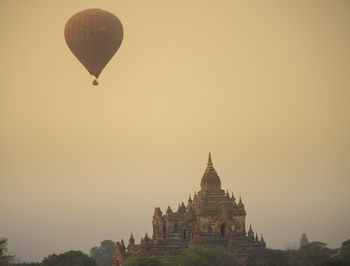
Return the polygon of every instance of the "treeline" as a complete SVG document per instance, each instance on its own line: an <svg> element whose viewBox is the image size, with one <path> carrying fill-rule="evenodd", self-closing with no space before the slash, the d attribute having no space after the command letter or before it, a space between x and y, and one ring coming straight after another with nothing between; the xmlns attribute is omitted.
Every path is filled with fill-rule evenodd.
<svg viewBox="0 0 350 266"><path fill-rule="evenodd" d="M81 251L76 251L72 250L59 254L52 254L44 258L41 263L29 262L25 262L21 261L18 257L8 254L7 249L7 239L3 238L0 238L0 266L99 266L94 259Z"/></svg>
<svg viewBox="0 0 350 266"><path fill-rule="evenodd" d="M128 258L124 263L123 261L123 266L241 266L236 260L231 253L227 252L224 248L220 247L214 248L206 248L202 246L191 246L187 249L184 249L177 257L165 258L160 259L152 257L132 257Z"/></svg>
<svg viewBox="0 0 350 266"><path fill-rule="evenodd" d="M284 250L268 249L261 253L257 254L256 258L245 264L251 266L350 266L350 239L342 243L342 247L335 249L328 248L325 243L315 241L313 242L303 241L298 249L297 248ZM90 251L90 256L80 251L69 251L59 254L52 254L44 258L42 262L36 263L23 262L14 256L9 255L7 251L7 239L0 238L0 266L99 266L111 266L115 245L114 241L108 240L102 241L100 247L93 247ZM129 257L123 264L123 266L204 266L242 266L231 254L222 248L207 248L199 246L192 246L183 251L176 257L159 259L152 257Z"/></svg>
<svg viewBox="0 0 350 266"><path fill-rule="evenodd" d="M350 239L344 242L343 242L341 247L337 249L329 249L325 243L317 242L318 241L303 244L300 248L296 249L280 250L268 249L258 254L245 264L248 266L350 266ZM123 266L144 266L148 265L157 266L226 266L243 266L239 262L235 260L229 252L221 248L211 249L198 246L192 246L181 253L176 258L168 259L159 259L150 257L134 258L128 258L123 264Z"/></svg>
<svg viewBox="0 0 350 266"><path fill-rule="evenodd" d="M343 242L341 247L336 249L332 249L327 247L325 243L316 241L303 244L297 249L277 250L269 249L270 256L268 265L273 265L280 266L278 265L295 266L350 266L350 239L344 242Z"/></svg>

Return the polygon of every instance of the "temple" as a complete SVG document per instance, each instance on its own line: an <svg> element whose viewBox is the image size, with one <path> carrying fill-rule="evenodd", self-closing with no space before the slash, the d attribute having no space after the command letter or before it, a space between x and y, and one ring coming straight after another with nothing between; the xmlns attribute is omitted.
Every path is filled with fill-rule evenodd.
<svg viewBox="0 0 350 266"><path fill-rule="evenodd" d="M221 181L213 165L210 153L209 154L208 163L202 178L201 179L201 190L193 195L193 199L189 196L187 206L182 202L178 207L177 211L173 211L169 206L164 215L159 207L155 207L153 218L153 234L151 238L146 233L139 244L136 244L132 234L131 234L127 248L123 240L117 242L113 260L113 266L121 266L128 256L144 256L169 257L178 255L183 249L187 248L191 245L202 245L208 247L215 247L220 246L232 253L237 260L243 263L248 261L257 254L266 249L266 244L261 234L260 240L258 235L254 233L250 224L248 234L246 230L245 218L246 212L240 196L238 204L233 194L229 195L229 192L221 189Z"/></svg>

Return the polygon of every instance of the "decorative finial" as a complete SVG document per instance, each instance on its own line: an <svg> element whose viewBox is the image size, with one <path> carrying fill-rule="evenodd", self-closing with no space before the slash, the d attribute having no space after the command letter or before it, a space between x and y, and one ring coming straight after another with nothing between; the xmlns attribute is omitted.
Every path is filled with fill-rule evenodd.
<svg viewBox="0 0 350 266"><path fill-rule="evenodd" d="M241 197L240 195L238 206L240 207L244 207L244 204L242 202Z"/></svg>
<svg viewBox="0 0 350 266"><path fill-rule="evenodd" d="M250 225L248 233L248 237L251 239L254 239L254 231L252 230L252 226Z"/></svg>
<svg viewBox="0 0 350 266"><path fill-rule="evenodd" d="M213 166L212 159L211 158L211 154L209 151L208 163L207 164L208 168L212 168Z"/></svg>
<svg viewBox="0 0 350 266"><path fill-rule="evenodd" d="M250 223L250 227L248 233L253 233L252 227Z"/></svg>
<svg viewBox="0 0 350 266"><path fill-rule="evenodd" d="M129 240L129 245L133 245L135 241L132 233L131 234Z"/></svg>
<svg viewBox="0 0 350 266"><path fill-rule="evenodd" d="M263 238L263 236L261 233L260 243L262 247L266 248L266 244Z"/></svg>

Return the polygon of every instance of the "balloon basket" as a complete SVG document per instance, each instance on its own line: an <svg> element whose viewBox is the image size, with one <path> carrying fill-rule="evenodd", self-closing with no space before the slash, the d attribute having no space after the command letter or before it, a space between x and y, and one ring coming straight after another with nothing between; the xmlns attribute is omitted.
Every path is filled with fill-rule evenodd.
<svg viewBox="0 0 350 266"><path fill-rule="evenodd" d="M94 79L92 83L94 86L98 86L98 84L99 84L97 79Z"/></svg>

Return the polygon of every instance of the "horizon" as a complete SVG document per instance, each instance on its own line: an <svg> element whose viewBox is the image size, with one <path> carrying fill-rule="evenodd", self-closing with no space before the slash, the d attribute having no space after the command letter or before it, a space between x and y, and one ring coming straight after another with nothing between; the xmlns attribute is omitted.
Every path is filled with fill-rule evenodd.
<svg viewBox="0 0 350 266"><path fill-rule="evenodd" d="M86 253L105 239L127 241L132 231L137 244L145 234L152 235L152 215L156 205L164 212L168 206L176 210L179 202L187 202L189 195L200 189L200 181L210 152L223 189L234 193L236 200L241 196L247 212L246 225L252 224L254 232L262 233L269 248L283 249L298 244L302 233L306 233L310 241L322 241L332 248L340 247L342 242L350 238L350 215L347 204L350 199L350 27L350 2L345 0L271 1L187 1L183 0L167 2L152 0L145 2L120 0L116 1L79 0L71 2L5 0L0 3L2 85L0 91L0 183L1 237L7 237L9 252L28 261L39 261L50 254L72 250L81 250ZM99 77L99 87L91 85L93 78L72 54L64 39L65 22L75 13L93 7L97 7L115 14L124 26L124 38L121 46Z"/></svg>

